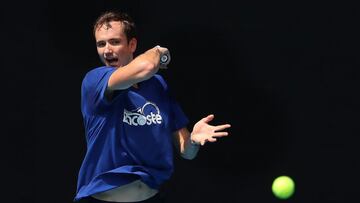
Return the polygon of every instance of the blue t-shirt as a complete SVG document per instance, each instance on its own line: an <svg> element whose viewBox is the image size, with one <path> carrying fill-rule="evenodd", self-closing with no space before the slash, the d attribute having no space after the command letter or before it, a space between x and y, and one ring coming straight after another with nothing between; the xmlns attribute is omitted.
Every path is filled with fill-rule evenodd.
<svg viewBox="0 0 360 203"><path fill-rule="evenodd" d="M77 191L75 201L94 194L115 188L139 179L151 187L157 189L165 181L170 178L173 171L173 148L172 133L188 124L188 119L174 99L170 95L167 85L160 75L155 75L149 79L140 83L138 88L131 87L127 89L114 92L114 96L110 101L105 97L105 93L110 75L116 70L112 67L99 67L88 72L82 82L81 109L83 117L86 135L87 151L79 172Z"/></svg>

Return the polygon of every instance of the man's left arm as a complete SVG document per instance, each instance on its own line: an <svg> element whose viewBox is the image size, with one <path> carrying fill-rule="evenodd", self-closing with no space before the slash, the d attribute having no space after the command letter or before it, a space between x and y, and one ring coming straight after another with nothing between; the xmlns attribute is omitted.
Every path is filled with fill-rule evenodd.
<svg viewBox="0 0 360 203"><path fill-rule="evenodd" d="M184 128L182 128L173 133L175 145L181 156L182 157L185 159L187 159L191 160L195 158L198 152L199 151L200 145L196 143L191 141L191 135L189 131L185 126Z"/></svg>

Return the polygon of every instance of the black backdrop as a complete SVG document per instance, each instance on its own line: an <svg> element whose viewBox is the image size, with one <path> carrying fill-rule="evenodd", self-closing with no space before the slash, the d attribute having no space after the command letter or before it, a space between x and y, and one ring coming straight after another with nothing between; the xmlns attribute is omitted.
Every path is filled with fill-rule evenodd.
<svg viewBox="0 0 360 203"><path fill-rule="evenodd" d="M215 113L214 124L228 122L232 124L231 136L202 148L196 160L188 161L175 157L176 169L172 179L163 186L169 202L335 202L353 202L358 200L359 184L359 100L359 13L355 5L343 3L319 2L284 3L265 1L238 2L234 1L113 1L108 0L95 2L37 1L18 2L14 0L1 8L1 20L2 58L1 62L3 117L1 158L3 174L1 198L7 202L67 203L72 201L75 194L77 174L85 151L85 142L80 111L80 84L85 73L92 68L100 65L92 36L92 23L101 12L112 8L129 12L137 22L139 30L138 54L158 44L170 48L172 59L169 69L160 72L166 79L191 121L190 128L196 121L209 113ZM296 194L286 201L277 200L271 193L271 184L274 178L284 174L293 177L296 183Z"/></svg>

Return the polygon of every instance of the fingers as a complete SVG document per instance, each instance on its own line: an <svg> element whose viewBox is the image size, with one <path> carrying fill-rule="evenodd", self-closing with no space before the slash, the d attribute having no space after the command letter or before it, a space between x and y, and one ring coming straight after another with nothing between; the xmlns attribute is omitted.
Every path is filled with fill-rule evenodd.
<svg viewBox="0 0 360 203"><path fill-rule="evenodd" d="M216 133L212 133L214 134L210 136L209 134L206 139L203 139L199 142L204 144L200 144L203 145L207 142L216 142L217 140L217 138L224 137L224 136L228 136L228 132L214 132Z"/></svg>
<svg viewBox="0 0 360 203"><path fill-rule="evenodd" d="M214 119L214 115L212 114L208 115L208 116L201 119L203 122L207 123L213 120Z"/></svg>
<svg viewBox="0 0 360 203"><path fill-rule="evenodd" d="M200 143L201 145L205 145L206 142L216 142L218 138L226 136L230 135L229 134L228 132L224 132L224 130L230 128L231 126L230 124L226 124L214 126L207 124L214 119L214 115L213 114L209 114L209 115L203 118L198 122L195 125L194 129L196 129L196 132L200 134L202 138L199 139L201 140Z"/></svg>
<svg viewBox="0 0 360 203"><path fill-rule="evenodd" d="M209 137L208 142L216 142L218 140L215 138L210 138Z"/></svg>
<svg viewBox="0 0 360 203"><path fill-rule="evenodd" d="M221 131L225 129L229 128L232 126L229 124L223 124L225 125L221 125L215 126L215 131Z"/></svg>
<svg viewBox="0 0 360 203"><path fill-rule="evenodd" d="M218 140L216 138L210 137L210 138L202 140L200 143L202 146L205 145L206 142L215 142Z"/></svg>
<svg viewBox="0 0 360 203"><path fill-rule="evenodd" d="M161 54L168 53L169 53L169 51L166 47L162 47L159 45L155 46L155 48L157 48L160 52Z"/></svg>
<svg viewBox="0 0 360 203"><path fill-rule="evenodd" d="M228 132L215 132L213 136L211 137L221 137L228 136Z"/></svg>

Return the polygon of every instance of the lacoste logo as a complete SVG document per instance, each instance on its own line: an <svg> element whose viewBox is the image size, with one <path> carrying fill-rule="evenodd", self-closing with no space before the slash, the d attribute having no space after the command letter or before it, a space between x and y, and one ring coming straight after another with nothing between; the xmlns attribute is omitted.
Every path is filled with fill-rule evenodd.
<svg viewBox="0 0 360 203"><path fill-rule="evenodd" d="M124 122L132 126L139 126L157 124L161 124L162 122L162 117L161 117L159 108L154 103L150 102L146 102L143 106L131 111L124 109L124 113L123 122Z"/></svg>

